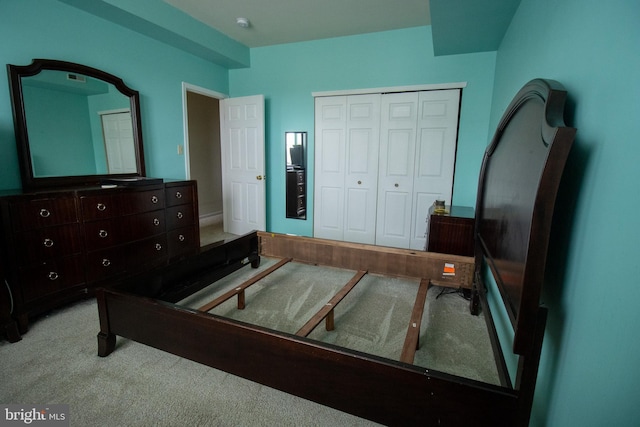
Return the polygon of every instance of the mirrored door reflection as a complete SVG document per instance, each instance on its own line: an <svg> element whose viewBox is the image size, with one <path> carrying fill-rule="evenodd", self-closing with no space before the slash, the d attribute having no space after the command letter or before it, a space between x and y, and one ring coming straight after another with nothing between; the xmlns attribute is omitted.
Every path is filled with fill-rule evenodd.
<svg viewBox="0 0 640 427"><path fill-rule="evenodd" d="M286 218L306 219L306 146L307 132L285 132L286 177Z"/></svg>

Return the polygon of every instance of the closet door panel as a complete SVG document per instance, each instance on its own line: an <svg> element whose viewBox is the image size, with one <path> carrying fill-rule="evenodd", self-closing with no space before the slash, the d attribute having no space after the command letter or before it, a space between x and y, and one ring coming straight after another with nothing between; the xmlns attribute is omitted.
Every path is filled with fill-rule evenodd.
<svg viewBox="0 0 640 427"><path fill-rule="evenodd" d="M367 233L372 216L375 220L375 208L371 210L362 209L370 203L369 191L353 188L346 191L347 196L345 201L346 207L345 240L348 241L362 243L367 243ZM375 234L371 237L375 238Z"/></svg>
<svg viewBox="0 0 640 427"><path fill-rule="evenodd" d="M417 187L414 196L411 227L411 239L409 249L418 250L425 250L426 244L426 236L428 224L427 222L429 209L433 204L434 200L439 199L443 196L438 193L431 193L427 191L420 191Z"/></svg>
<svg viewBox="0 0 640 427"><path fill-rule="evenodd" d="M429 208L436 199L443 200L449 206L452 201L453 181L457 140L457 132L459 116L460 90L449 90L419 92L418 123L414 185L415 191L413 203L414 207L411 235L410 249L424 249L426 242L426 219Z"/></svg>
<svg viewBox="0 0 640 427"><path fill-rule="evenodd" d="M381 219L378 223L376 238L376 244L386 246L403 248L407 248L410 238L409 234L411 219L411 193L400 191L390 191L382 193L380 207L382 210L377 213Z"/></svg>
<svg viewBox="0 0 640 427"><path fill-rule="evenodd" d="M346 150L347 155L344 185L345 189L345 210L344 241L371 244L375 243L376 213L376 203L378 180L379 139L380 125L380 94L351 96L347 97L347 109L348 113L346 124L347 131Z"/></svg>
<svg viewBox="0 0 640 427"><path fill-rule="evenodd" d="M320 236L317 230L315 237L342 240L343 232L342 228L343 220L343 207L344 191L342 187L334 187L324 186L319 190L320 204L316 204L320 211L315 223L321 233Z"/></svg>
<svg viewBox="0 0 640 427"><path fill-rule="evenodd" d="M346 149L345 145L346 129L346 96L315 98L315 133L316 137L315 146L314 233L314 237L339 240L343 240L344 232L344 185Z"/></svg>
<svg viewBox="0 0 640 427"><path fill-rule="evenodd" d="M411 237L411 222L413 202L416 141L418 98L418 93L398 93L382 95L381 112L380 161L378 188L376 236L376 244L386 246L405 248L409 248Z"/></svg>

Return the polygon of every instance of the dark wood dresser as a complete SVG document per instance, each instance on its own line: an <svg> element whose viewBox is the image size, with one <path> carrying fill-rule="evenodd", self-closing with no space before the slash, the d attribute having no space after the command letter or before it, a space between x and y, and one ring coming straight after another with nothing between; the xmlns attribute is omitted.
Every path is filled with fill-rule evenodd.
<svg viewBox="0 0 640 427"><path fill-rule="evenodd" d="M303 218L306 214L306 192L305 188L306 184L306 175L304 169L288 169L286 176L286 192L287 196L286 201L286 216L290 218Z"/></svg>
<svg viewBox="0 0 640 427"><path fill-rule="evenodd" d="M56 191L44 191L6 195L0 198L0 212L2 219L2 256L6 293L10 296L11 318L17 321L20 333L26 332L29 317L41 313L92 293L93 289L115 279L166 264L197 251L200 247L196 181L177 181L137 187L85 188Z"/></svg>
<svg viewBox="0 0 640 427"><path fill-rule="evenodd" d="M435 213L433 205L429 211L427 221L427 236L426 251L435 252L466 256L473 256L474 252L474 238L475 216L474 209L470 207L454 206L448 206L445 213Z"/></svg>

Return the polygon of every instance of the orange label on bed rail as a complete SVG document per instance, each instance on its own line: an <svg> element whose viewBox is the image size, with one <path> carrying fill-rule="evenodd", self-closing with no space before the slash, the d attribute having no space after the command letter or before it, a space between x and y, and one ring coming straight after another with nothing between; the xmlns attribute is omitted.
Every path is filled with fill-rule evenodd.
<svg viewBox="0 0 640 427"><path fill-rule="evenodd" d="M445 263L444 266L443 271L443 275L446 276L454 276L455 274L455 264L451 263Z"/></svg>

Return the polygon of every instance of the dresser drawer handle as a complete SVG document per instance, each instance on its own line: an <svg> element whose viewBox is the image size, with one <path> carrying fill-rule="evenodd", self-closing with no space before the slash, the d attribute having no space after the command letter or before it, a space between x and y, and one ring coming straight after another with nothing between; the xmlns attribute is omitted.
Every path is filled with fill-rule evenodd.
<svg viewBox="0 0 640 427"><path fill-rule="evenodd" d="M160 243L156 243L155 245L155 249L158 251L162 250L162 245Z"/></svg>
<svg viewBox="0 0 640 427"><path fill-rule="evenodd" d="M179 211L178 213L177 211L177 217L178 219L182 219L184 217L183 213Z"/></svg>
<svg viewBox="0 0 640 427"><path fill-rule="evenodd" d="M43 208L39 211L39 215L43 218L48 218L51 214L49 210Z"/></svg>
<svg viewBox="0 0 640 427"><path fill-rule="evenodd" d="M103 259L102 260L102 266L105 267L109 267L111 265L111 261L109 259L105 258Z"/></svg>
<svg viewBox="0 0 640 427"><path fill-rule="evenodd" d="M181 199L182 197L182 195L180 191L177 191L175 195L175 196L177 199Z"/></svg>
<svg viewBox="0 0 640 427"><path fill-rule="evenodd" d="M155 195L154 194L151 198L151 202L154 204L157 204L159 200L157 196Z"/></svg>
<svg viewBox="0 0 640 427"><path fill-rule="evenodd" d="M160 220L158 218L154 218L153 220L153 224L156 226L160 225Z"/></svg>
<svg viewBox="0 0 640 427"><path fill-rule="evenodd" d="M58 273L51 271L53 272L49 272L48 276L49 280L54 281L58 279L59 277Z"/></svg>
<svg viewBox="0 0 640 427"><path fill-rule="evenodd" d="M178 237L178 239L180 242L184 242L185 240L185 236L182 234L181 233Z"/></svg>
<svg viewBox="0 0 640 427"><path fill-rule="evenodd" d="M98 203L96 207L98 211L105 211L106 209L106 205L102 203Z"/></svg>
<svg viewBox="0 0 640 427"><path fill-rule="evenodd" d="M43 245L48 248L52 247L54 245L54 241L52 239L46 238L45 238L43 242Z"/></svg>
<svg viewBox="0 0 640 427"><path fill-rule="evenodd" d="M99 230L98 234L100 238L106 238L108 236L108 232L106 230L102 229L100 230Z"/></svg>

